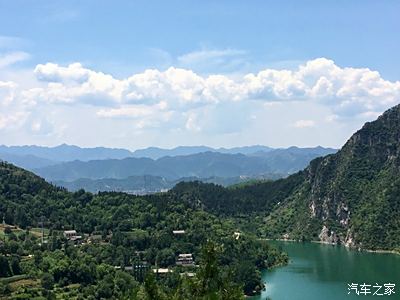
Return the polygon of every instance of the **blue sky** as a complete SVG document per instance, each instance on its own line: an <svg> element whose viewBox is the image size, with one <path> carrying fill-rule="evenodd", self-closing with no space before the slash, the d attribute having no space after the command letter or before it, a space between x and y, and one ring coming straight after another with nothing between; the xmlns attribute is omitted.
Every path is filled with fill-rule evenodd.
<svg viewBox="0 0 400 300"><path fill-rule="evenodd" d="M354 130L389 107L400 102L400 61L397 56L400 51L400 1L354 1L0 1L0 130L3 144L34 144L53 145L65 142L85 146L105 145L135 149L140 147L188 145L235 146L251 144L264 144L277 147L294 146L341 146Z"/></svg>

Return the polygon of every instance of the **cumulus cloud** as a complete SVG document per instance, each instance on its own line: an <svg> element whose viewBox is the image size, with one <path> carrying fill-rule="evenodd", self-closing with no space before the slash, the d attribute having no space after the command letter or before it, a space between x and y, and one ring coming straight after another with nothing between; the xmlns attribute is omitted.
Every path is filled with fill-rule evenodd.
<svg viewBox="0 0 400 300"><path fill-rule="evenodd" d="M25 92L25 97L49 102L73 103L78 102L86 102L93 105L103 105L106 103L112 103L119 102L125 81L115 79L110 75L84 68L80 63L74 63L64 67L52 63L43 64L45 65L40 64L35 68L34 72L38 80L46 82L47 86L43 88L34 88Z"/></svg>
<svg viewBox="0 0 400 300"><path fill-rule="evenodd" d="M292 101L315 101L331 107L335 115L343 117L374 112L380 112L398 101L400 93L400 81L393 82L383 79L378 72L365 68L342 68L338 66L331 60L324 58L318 58L301 65L295 70L284 70L266 69L256 73L247 74L239 78L231 78L225 75L217 75L202 76L190 70L171 67L164 71L152 69L121 79L114 78L110 75L88 69L77 63L71 64L65 67L50 63L36 66L35 73L38 79L47 82L47 87L30 90L31 96L45 101L71 103L82 101L96 105L96 101L107 102L111 105L141 104L151 106L162 101L166 101L169 107L185 109L223 102L257 100L267 102ZM199 53L182 59L204 55Z"/></svg>
<svg viewBox="0 0 400 300"><path fill-rule="evenodd" d="M58 82L83 83L89 79L90 70L86 69L79 63L73 63L65 67L60 66L57 64L52 63L48 63L44 65L41 64L37 65L34 71L40 81L41 80L51 82Z"/></svg>
<svg viewBox="0 0 400 300"><path fill-rule="evenodd" d="M10 127L19 112L22 120L25 112L40 111L41 106L61 105L91 107L94 116L100 119L124 119L134 123L137 128L177 126L188 131L207 132L209 127L214 132L228 132L240 130L234 123L246 126L243 122L250 122L249 116L260 109L271 109L272 105L289 102L296 103L302 102L313 103L325 107L329 114L325 121L336 121L340 119L358 117L371 118L400 101L400 82L384 80L378 72L365 68L340 67L331 60L324 58L317 58L300 65L293 69L267 69L239 76L230 76L222 74L202 75L188 69L172 67L165 70L151 69L123 78L117 78L111 75L88 68L79 63L74 63L64 66L53 63L39 64L34 70L36 86L27 88L22 84L9 81L0 81L0 107L13 106L6 115L4 111L1 120L1 128ZM194 53L181 57L182 61L202 59L207 56L218 57L227 54L216 51L209 53ZM48 126L37 121L32 123L31 130L35 132L48 132ZM296 127L301 128L315 126L314 121L308 120L290 121ZM232 50L231 56L238 54Z"/></svg>

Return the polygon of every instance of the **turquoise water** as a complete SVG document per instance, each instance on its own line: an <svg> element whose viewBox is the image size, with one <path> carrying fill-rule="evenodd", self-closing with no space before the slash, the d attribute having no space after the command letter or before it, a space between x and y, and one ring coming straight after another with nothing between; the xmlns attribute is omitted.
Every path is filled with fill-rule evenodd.
<svg viewBox="0 0 400 300"><path fill-rule="evenodd" d="M275 300L292 300L301 299L312 300L317 299L330 300L353 299L400 299L400 255L361 252L349 250L344 247L319 244L315 243L277 242L272 242L276 247L281 248L289 254L290 260L289 265L262 272L262 277L266 285L266 289L260 296L252 297L252 300L270 299ZM357 294L353 291L348 295L348 287L350 283L365 284L370 284L371 295ZM385 292L383 284L395 283L394 290L396 294L380 296L371 296L378 289L372 287L377 284L383 286L377 293Z"/></svg>

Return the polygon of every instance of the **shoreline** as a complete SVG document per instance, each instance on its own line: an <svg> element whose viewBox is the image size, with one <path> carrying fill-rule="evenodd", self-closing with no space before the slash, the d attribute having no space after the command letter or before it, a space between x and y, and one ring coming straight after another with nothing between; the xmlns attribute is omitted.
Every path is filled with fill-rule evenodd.
<svg viewBox="0 0 400 300"><path fill-rule="evenodd" d="M380 249L376 250L360 248L356 248L347 246L343 244L340 244L327 242L315 240L307 241L303 241L292 239L272 239L266 238L262 240L272 241L291 242L300 242L298 243L306 242L335 246L342 246L346 248L347 249L359 252L364 252L380 254L391 254L400 255L400 252L395 250L384 250Z"/></svg>
<svg viewBox="0 0 400 300"><path fill-rule="evenodd" d="M393 254L400 255L400 252L393 250L376 250L366 249L362 249L358 251L363 251L371 253L384 254Z"/></svg>
<svg viewBox="0 0 400 300"><path fill-rule="evenodd" d="M279 241L290 242L302 242L294 239L275 239L263 238L259 240L275 241Z"/></svg>

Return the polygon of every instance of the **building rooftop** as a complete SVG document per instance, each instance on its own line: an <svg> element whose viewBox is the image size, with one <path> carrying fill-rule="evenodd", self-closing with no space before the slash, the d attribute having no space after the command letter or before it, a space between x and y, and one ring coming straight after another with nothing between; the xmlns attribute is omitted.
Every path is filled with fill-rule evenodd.
<svg viewBox="0 0 400 300"><path fill-rule="evenodd" d="M153 269L153 271L154 273L163 274L172 272L173 271L167 268L159 268L157 269Z"/></svg>
<svg viewBox="0 0 400 300"><path fill-rule="evenodd" d="M179 254L179 256L178 254L179 258L192 258L192 254Z"/></svg>

